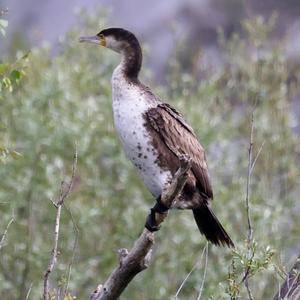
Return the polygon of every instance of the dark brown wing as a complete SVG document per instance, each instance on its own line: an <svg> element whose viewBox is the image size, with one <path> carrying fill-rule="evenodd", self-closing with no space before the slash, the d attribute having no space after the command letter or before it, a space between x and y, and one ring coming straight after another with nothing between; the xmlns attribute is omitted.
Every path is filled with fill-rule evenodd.
<svg viewBox="0 0 300 300"><path fill-rule="evenodd" d="M159 104L158 106L147 111L146 116L151 127L157 132L160 139L164 144L173 154L177 156L180 154L187 154L193 161L191 169L197 181L197 185L201 193L212 200L213 196L213 193L209 177L207 164L204 150L192 129L185 121L180 113L179 113L173 108L167 104Z"/></svg>

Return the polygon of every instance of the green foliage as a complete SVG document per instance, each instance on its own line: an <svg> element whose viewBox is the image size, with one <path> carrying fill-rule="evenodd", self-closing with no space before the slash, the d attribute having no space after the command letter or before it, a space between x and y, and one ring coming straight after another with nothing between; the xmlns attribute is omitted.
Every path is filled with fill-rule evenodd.
<svg viewBox="0 0 300 300"><path fill-rule="evenodd" d="M19 84L19 82L25 74L25 72L21 65L24 64L24 60L28 57L28 54L24 55L20 59L13 63L0 63L0 100L2 100L4 96L5 90L12 92L15 87ZM17 66L21 67L19 68L21 69L16 69Z"/></svg>
<svg viewBox="0 0 300 300"><path fill-rule="evenodd" d="M24 78L17 84L23 75L19 68L1 65L0 74L10 79L13 87L2 89L0 102L1 134L6 145L23 155L0 166L0 203L2 215L0 228L5 228L14 210L16 220L9 229L0 259L0 299L24 299L31 285L30 299L41 299L43 274L47 266L52 245L55 211L51 199L55 199L59 192L60 182L71 174L75 143L78 148L78 167L73 190L67 204L79 230L77 247L66 298L84 299L99 283L104 281L117 263L116 250L123 247L130 248L143 227L148 210L154 200L145 189L124 155L115 134L112 118L110 76L119 58L109 50L78 43L78 37L103 27L103 19L97 13L89 18L83 14L81 28L68 34L60 46L60 54L52 59L49 48L32 49ZM300 175L297 166L300 152L299 139L293 131L294 119L290 96L294 92L287 79L300 74L289 69L281 45L269 45L265 42L270 31L259 18L245 23L245 39L234 34L228 42L220 35L224 64L212 72L205 70L206 77L199 82L181 70L176 54L171 58L170 83L157 89L161 97L180 110L195 129L206 149L215 191L214 210L236 244L235 252L210 246L207 272L201 299L246 299L246 291L241 281L246 267L250 268L250 285L256 299L267 299L272 297L282 279L278 270L287 260L288 252L296 245L300 227L294 208L297 198L297 183ZM178 288L199 257L206 242L199 233L189 211L172 211L159 233L152 263L149 268L135 279L124 293L124 299L168 299L175 295ZM59 248L60 256L51 281L53 293L63 293L68 281L67 276L75 242L74 225L69 213L63 210ZM251 180L251 214L253 222L255 243L251 246L255 256L250 261L245 243L247 229L244 203L246 187L247 161L251 115L254 108L254 158L263 143L263 149L257 159ZM177 299L196 299L199 293L204 265L200 265L190 276ZM266 27L269 32L261 34Z"/></svg>
<svg viewBox="0 0 300 300"><path fill-rule="evenodd" d="M11 93L17 86L22 78L26 74L23 68L24 62L28 55L26 54L19 59L12 63L7 63L9 62L4 63L0 61L0 105L1 109L7 91ZM0 123L0 162L5 162L10 159L15 159L20 158L21 154L15 150L11 150L5 146L5 125L1 118ZM0 31L5 37L5 29L8 25L8 21L0 18Z"/></svg>

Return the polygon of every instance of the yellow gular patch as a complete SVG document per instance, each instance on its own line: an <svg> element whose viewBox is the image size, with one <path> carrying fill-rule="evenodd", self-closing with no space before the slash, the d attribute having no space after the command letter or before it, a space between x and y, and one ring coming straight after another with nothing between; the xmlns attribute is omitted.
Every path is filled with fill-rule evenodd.
<svg viewBox="0 0 300 300"><path fill-rule="evenodd" d="M106 42L105 37L102 37L101 35L100 39L99 44L102 46L106 47Z"/></svg>

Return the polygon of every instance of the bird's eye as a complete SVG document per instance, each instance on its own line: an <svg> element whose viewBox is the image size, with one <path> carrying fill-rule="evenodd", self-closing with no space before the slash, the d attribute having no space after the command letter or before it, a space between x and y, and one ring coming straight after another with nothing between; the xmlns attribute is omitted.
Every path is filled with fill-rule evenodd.
<svg viewBox="0 0 300 300"><path fill-rule="evenodd" d="M103 34L100 34L99 37L100 39L104 39L105 38Z"/></svg>

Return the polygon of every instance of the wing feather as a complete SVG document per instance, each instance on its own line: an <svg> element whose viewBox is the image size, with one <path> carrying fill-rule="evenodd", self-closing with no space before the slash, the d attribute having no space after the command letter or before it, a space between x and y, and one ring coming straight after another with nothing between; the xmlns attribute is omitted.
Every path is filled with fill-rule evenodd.
<svg viewBox="0 0 300 300"><path fill-rule="evenodd" d="M167 104L159 104L158 106L147 111L146 116L150 125L159 135L160 139L175 156L182 154L186 154L193 159L191 170L196 178L198 188L201 194L211 199L213 198L213 193L208 172L208 168L204 150L197 138L192 128L186 123L181 114L177 112L174 108Z"/></svg>

